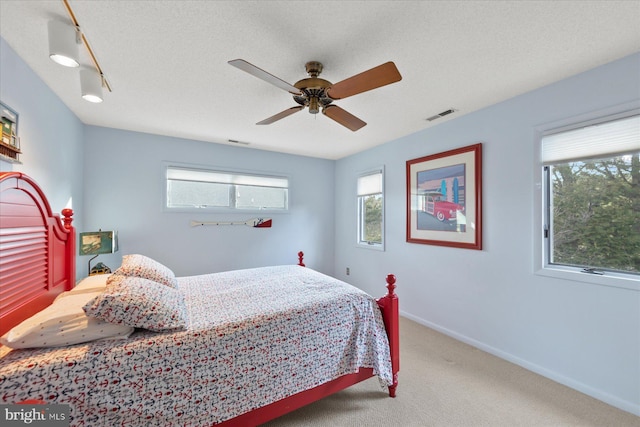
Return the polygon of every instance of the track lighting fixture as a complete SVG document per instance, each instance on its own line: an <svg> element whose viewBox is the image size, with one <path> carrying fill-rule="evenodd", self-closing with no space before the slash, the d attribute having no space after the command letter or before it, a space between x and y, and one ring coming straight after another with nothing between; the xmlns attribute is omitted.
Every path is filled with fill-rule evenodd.
<svg viewBox="0 0 640 427"><path fill-rule="evenodd" d="M48 22L49 50L49 55L52 60L61 65L69 67L79 67L79 50L78 45L81 41L79 31L75 28L69 25L59 21L54 20Z"/></svg>
<svg viewBox="0 0 640 427"><path fill-rule="evenodd" d="M80 78L82 98L90 102L97 103L103 102L103 92L102 88L105 86L110 93L112 90L90 46L86 37L82 32L79 24L72 10L68 0L63 0L63 3L69 15L72 25L56 20L49 21L48 27L50 58L60 64L69 67L78 67L80 66L78 45L83 44L86 48L90 58L95 67L86 66L80 67Z"/></svg>
<svg viewBox="0 0 640 427"><path fill-rule="evenodd" d="M93 68L84 67L80 69L80 77L82 98L90 102L95 103L103 102L103 94L102 90L103 84L103 77Z"/></svg>

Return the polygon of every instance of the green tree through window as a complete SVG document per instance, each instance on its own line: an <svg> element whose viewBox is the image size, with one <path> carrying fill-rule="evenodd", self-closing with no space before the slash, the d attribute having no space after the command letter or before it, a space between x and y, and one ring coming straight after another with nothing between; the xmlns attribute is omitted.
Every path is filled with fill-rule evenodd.
<svg viewBox="0 0 640 427"><path fill-rule="evenodd" d="M374 249L384 250L384 205L383 182L383 170L380 168L365 173L359 176L357 182L358 218L358 244Z"/></svg>
<svg viewBox="0 0 640 427"><path fill-rule="evenodd" d="M551 216L553 244L551 250L551 263L635 273L640 273L640 152L595 160L584 160L555 164L549 167L551 186L552 207Z"/></svg>
<svg viewBox="0 0 640 427"><path fill-rule="evenodd" d="M364 241L372 243L382 243L382 199L381 195L372 195L374 196L369 196L364 199L364 211L365 215L364 228Z"/></svg>

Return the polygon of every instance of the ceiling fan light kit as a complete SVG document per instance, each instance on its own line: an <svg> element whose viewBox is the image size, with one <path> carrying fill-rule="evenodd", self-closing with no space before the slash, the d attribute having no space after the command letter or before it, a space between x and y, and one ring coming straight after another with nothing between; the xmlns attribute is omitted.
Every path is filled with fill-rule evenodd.
<svg viewBox="0 0 640 427"><path fill-rule="evenodd" d="M333 104L333 100L338 100L400 81L402 77L393 62L388 62L334 84L319 77L323 69L322 63L315 61L309 61L304 65L309 77L301 80L292 85L279 78L274 76L242 59L237 59L227 62L231 65L275 86L287 91L293 95L293 99L299 106L292 107L257 123L259 125L268 125L306 108L313 114L322 113L333 120L351 130L356 131L365 126L365 122L343 109Z"/></svg>

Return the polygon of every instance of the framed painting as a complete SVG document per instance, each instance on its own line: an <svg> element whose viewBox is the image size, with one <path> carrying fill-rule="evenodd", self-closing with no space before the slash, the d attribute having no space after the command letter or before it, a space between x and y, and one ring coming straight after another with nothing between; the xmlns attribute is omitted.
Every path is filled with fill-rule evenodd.
<svg viewBox="0 0 640 427"><path fill-rule="evenodd" d="M406 161L407 197L407 242L481 250L482 246L482 143Z"/></svg>
<svg viewBox="0 0 640 427"><path fill-rule="evenodd" d="M96 232L86 232L80 233L79 241L80 239L79 255L89 255L110 254L118 251L118 246L117 231L98 231Z"/></svg>
<svg viewBox="0 0 640 427"><path fill-rule="evenodd" d="M2 132L0 142L0 160L4 160L13 163L20 163L19 156L21 154L20 145L20 140L18 136L18 113L2 102L0 102L0 125L2 128Z"/></svg>

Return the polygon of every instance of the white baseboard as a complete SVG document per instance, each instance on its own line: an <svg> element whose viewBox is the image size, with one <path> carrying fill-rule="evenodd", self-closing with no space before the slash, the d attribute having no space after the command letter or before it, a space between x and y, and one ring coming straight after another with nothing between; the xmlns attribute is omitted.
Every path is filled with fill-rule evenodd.
<svg viewBox="0 0 640 427"><path fill-rule="evenodd" d="M640 404L635 403L624 400L548 369L530 362L498 349L433 323L400 310L400 315L439 332L484 351L495 356L515 364L535 373L571 388L615 407L635 415L640 416Z"/></svg>

